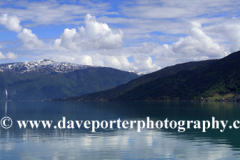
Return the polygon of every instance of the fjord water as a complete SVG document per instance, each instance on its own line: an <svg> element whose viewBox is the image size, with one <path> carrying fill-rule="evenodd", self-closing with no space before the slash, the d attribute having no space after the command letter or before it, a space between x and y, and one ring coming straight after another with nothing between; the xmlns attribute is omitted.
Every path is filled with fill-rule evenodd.
<svg viewBox="0 0 240 160"><path fill-rule="evenodd" d="M240 120L240 103L222 102L120 102L7 102L0 102L0 118L7 116L11 117L14 123L12 127L7 130L0 127L0 159L55 159L119 159L213 159L240 159L240 130L227 129L222 133L218 130L208 130L204 133L200 130L193 129L180 133L176 130L168 129L143 129L140 133L133 129L118 129L108 130L100 129L93 133L89 130L79 129L29 129L19 129L15 120L54 120L54 122L61 120L63 116L68 120L117 120L119 117L122 120L146 120L146 116L154 120L163 120L167 118L170 120L211 120L212 115L219 120Z"/></svg>

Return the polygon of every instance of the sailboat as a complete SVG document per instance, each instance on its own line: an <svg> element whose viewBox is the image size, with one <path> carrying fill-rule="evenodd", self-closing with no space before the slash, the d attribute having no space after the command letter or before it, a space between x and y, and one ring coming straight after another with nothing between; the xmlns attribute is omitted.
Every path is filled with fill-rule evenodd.
<svg viewBox="0 0 240 160"><path fill-rule="evenodd" d="M8 92L6 88L5 91L6 98L8 98Z"/></svg>

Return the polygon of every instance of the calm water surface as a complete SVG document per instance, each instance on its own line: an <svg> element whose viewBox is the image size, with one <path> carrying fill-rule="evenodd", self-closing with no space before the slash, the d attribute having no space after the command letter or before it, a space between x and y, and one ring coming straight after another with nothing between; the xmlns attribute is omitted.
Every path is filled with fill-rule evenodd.
<svg viewBox="0 0 240 160"><path fill-rule="evenodd" d="M179 133L177 130L155 129L145 129L139 133L134 129L128 129L98 130L94 134L90 130L78 129L65 130L55 129L19 129L15 120L52 120L57 121L61 120L63 116L70 120L115 120L119 118L127 120L145 120L147 116L154 120L163 120L167 118L170 120L210 120L213 115L219 120L240 120L240 103L209 103L183 102L179 103L175 102L97 102L35 102L0 102L0 118L7 116L11 117L15 123L10 129L6 130L0 127L0 159L21 159L25 160L30 159L53 159L51 160L66 159L240 159L240 130L227 129L222 133L218 130L207 130L206 134L198 130L187 130L183 133Z"/></svg>

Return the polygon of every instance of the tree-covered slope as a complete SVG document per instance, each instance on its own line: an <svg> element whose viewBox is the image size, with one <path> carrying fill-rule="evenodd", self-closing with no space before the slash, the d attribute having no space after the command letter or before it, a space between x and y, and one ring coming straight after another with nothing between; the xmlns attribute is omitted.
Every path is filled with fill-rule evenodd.
<svg viewBox="0 0 240 160"><path fill-rule="evenodd" d="M173 99L195 99L200 100L201 96L206 99L217 95L223 97L229 94L233 97L240 93L240 62L240 52L235 52L226 57L219 60L214 64L205 68L201 68L190 71L183 72L175 74L175 75L149 82L150 83L143 84L122 95L120 95L114 98L116 100L134 100L141 99L139 100L154 99L166 99L164 98Z"/></svg>
<svg viewBox="0 0 240 160"><path fill-rule="evenodd" d="M103 91L86 95L82 96L72 97L67 98L66 100L105 100L116 99L122 95L126 95L131 92L133 90L140 87L141 86L146 84L150 84L151 85L147 87L143 87L144 89L140 92L138 89L137 94L138 95L141 93L146 94L147 90L152 89L148 88L148 87L152 86L154 90L157 86L156 85L152 85L152 82L160 80L165 82L165 78L171 76L173 76L178 73L182 71L187 71L191 72L193 70L205 68L212 65L218 61L216 60L207 60L209 61L191 62L176 65L168 67L167 67L156 72L148 74L133 80L129 82L128 83L106 91ZM127 95L129 96L126 96L126 99L134 99L137 97L133 98L134 97ZM166 83L168 83L167 79ZM122 99L122 98L123 97L119 98Z"/></svg>

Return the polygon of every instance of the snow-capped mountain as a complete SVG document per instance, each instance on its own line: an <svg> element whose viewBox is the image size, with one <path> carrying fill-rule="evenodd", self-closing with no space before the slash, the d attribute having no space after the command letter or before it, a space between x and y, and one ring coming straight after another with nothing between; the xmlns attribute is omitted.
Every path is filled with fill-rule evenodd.
<svg viewBox="0 0 240 160"><path fill-rule="evenodd" d="M1 72L8 71L12 71L20 73L31 72L33 71L38 72L54 72L65 73L73 71L80 69L84 69L86 68L93 67L95 66L81 65L72 63L64 62L60 62L53 60L48 59L44 59L42 60L25 62L21 62L5 64L1 64L0 66L0 70Z"/></svg>
<svg viewBox="0 0 240 160"><path fill-rule="evenodd" d="M55 60L48 59L45 59L41 60L24 62L20 62L4 64L0 64L0 72L6 72L4 71L21 73L30 72L44 72L51 73L49 72L67 73L72 71L94 67L98 67L100 66L95 66L83 65L66 62L59 62ZM140 76L143 76L145 73L137 71L128 71L128 72L136 74Z"/></svg>
<svg viewBox="0 0 240 160"><path fill-rule="evenodd" d="M122 84L124 84L134 79L140 77L136 74L108 67L97 67L85 65L82 65L64 62L58 62L53 60L45 59L44 60L25 62L12 63L4 64L0 64L0 100L16 100L20 101L24 100L38 100L49 99L81 95L110 89Z"/></svg>

